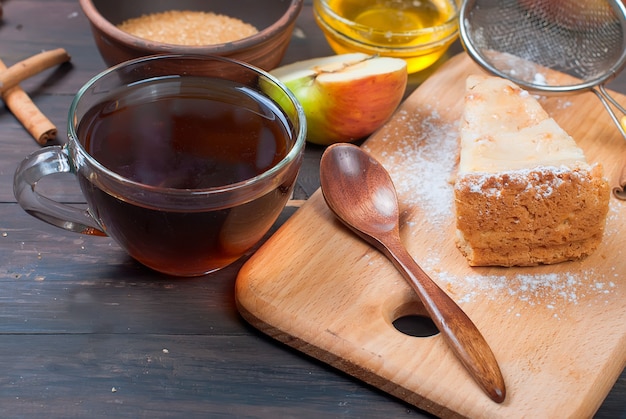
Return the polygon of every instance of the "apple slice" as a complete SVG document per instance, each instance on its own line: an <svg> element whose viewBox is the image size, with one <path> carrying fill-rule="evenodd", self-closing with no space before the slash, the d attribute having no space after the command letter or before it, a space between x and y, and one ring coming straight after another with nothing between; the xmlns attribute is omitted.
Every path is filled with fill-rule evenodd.
<svg viewBox="0 0 626 419"><path fill-rule="evenodd" d="M401 102L406 88L408 75L406 63L403 59L368 55L361 53L350 53L301 61L274 69L271 73L286 85L302 105L307 119L307 140L312 143L326 145L338 142L352 142L363 138L372 133L388 120Z"/></svg>

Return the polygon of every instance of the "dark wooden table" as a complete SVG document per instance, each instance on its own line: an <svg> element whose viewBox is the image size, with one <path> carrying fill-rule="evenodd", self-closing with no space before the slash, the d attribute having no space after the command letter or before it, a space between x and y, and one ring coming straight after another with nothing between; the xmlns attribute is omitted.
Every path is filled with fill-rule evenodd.
<svg viewBox="0 0 626 419"><path fill-rule="evenodd" d="M32 218L17 205L11 188L15 166L28 154L39 147L4 106L0 110L0 362L0 417L221 417L429 417L425 413L355 379L268 338L244 322L235 309L233 291L234 279L245 258L219 273L195 279L177 279L156 274L133 261L108 238L88 237L66 232ZM4 18L0 23L0 57L8 66L37 52L62 47L72 55L71 64L49 70L21 84L59 129L58 143L64 143L66 132L65 122L69 105L78 88L105 67L95 47L87 23L76 0L4 0ZM308 0L284 62L333 54L314 22ZM306 199L318 188L318 164L323 147L308 146L295 198ZM626 418L626 376L624 372L597 413L597 418ZM46 193L65 202L80 204L83 200L70 175L40 185ZM626 75L609 86L626 93ZM416 87L430 72L411 76L410 89ZM298 209L287 207L276 228ZM449 54L462 50L457 42Z"/></svg>

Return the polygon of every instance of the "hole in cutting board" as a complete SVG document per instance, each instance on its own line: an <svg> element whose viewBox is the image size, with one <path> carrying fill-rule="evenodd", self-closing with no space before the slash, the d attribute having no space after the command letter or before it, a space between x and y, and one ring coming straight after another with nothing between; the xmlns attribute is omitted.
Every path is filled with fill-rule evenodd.
<svg viewBox="0 0 626 419"><path fill-rule="evenodd" d="M399 318L392 322L393 326L399 331L405 334L416 337L426 337L433 336L439 333L437 328L429 317L420 315L407 315Z"/></svg>
<svg viewBox="0 0 626 419"><path fill-rule="evenodd" d="M432 320L431 320L421 302L410 302L403 305L396 309L392 318L392 324L395 329L404 334L416 337L427 337L437 335L439 332Z"/></svg>

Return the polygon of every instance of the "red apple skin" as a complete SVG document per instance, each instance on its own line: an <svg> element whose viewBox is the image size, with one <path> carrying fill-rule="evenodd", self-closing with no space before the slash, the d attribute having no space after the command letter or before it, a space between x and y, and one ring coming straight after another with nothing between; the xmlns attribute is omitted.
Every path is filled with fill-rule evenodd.
<svg viewBox="0 0 626 419"><path fill-rule="evenodd" d="M321 145L328 145L339 142L353 142L368 136L384 124L396 110L404 96L408 80L407 64L404 60L397 58L375 56L362 53L351 53L311 59L293 63L273 70L272 75L281 80L300 102L307 118L307 141Z"/></svg>
<svg viewBox="0 0 626 419"><path fill-rule="evenodd" d="M344 82L331 82L327 83L324 90L323 105L311 110L307 113L308 131L307 138L309 142L323 145L327 145L338 142L353 142L368 136L384 124L396 110L402 99L406 88L408 76L405 70L371 76L352 80L348 83Z"/></svg>

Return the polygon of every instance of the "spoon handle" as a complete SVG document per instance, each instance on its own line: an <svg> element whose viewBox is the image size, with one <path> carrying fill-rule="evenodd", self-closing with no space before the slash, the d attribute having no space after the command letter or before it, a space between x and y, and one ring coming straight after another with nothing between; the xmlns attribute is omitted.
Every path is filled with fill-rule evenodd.
<svg viewBox="0 0 626 419"><path fill-rule="evenodd" d="M493 401L500 403L504 400L506 393L504 381L496 359L485 339L472 321L458 305L423 271L408 252L396 234L387 234L381 242L383 252L410 283L428 312L432 320L447 341L453 351L474 379Z"/></svg>

